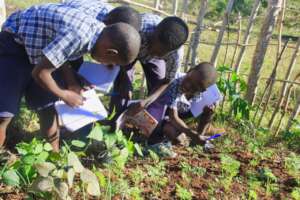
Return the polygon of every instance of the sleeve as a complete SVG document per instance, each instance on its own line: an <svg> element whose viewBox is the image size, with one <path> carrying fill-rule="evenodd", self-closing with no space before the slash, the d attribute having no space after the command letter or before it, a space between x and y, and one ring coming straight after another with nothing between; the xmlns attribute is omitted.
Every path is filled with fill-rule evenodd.
<svg viewBox="0 0 300 200"><path fill-rule="evenodd" d="M63 30L65 31L61 31L57 34L55 39L45 47L42 51L43 53L54 66L55 68L59 68L62 65L68 60L73 60L75 59L74 55L79 52L80 48L81 50L82 41L81 37L78 35L76 31L72 30Z"/></svg>
<svg viewBox="0 0 300 200"><path fill-rule="evenodd" d="M175 78L176 74L179 70L181 66L183 59L184 52L184 48L183 46L178 49L179 50L174 51L167 55L165 59L166 63L166 79L171 81L172 80Z"/></svg>

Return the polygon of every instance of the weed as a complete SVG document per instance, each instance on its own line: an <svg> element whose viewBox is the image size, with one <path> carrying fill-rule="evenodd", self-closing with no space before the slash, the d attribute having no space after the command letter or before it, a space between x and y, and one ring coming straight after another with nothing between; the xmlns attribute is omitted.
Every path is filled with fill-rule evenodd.
<svg viewBox="0 0 300 200"><path fill-rule="evenodd" d="M294 189L291 194L291 197L295 200L300 200L300 188L294 188Z"/></svg>
<svg viewBox="0 0 300 200"><path fill-rule="evenodd" d="M264 168L259 170L259 179L263 182L266 189L266 194L269 195L270 195L278 191L277 178L272 172L272 170L268 168Z"/></svg>
<svg viewBox="0 0 300 200"><path fill-rule="evenodd" d="M222 177L223 183L225 190L228 190L230 188L232 181L233 178L238 174L240 165L240 162L227 155L222 155L221 158L221 163Z"/></svg>
<svg viewBox="0 0 300 200"><path fill-rule="evenodd" d="M182 187L178 184L176 184L176 197L180 199L181 200L191 200L192 198L192 193L188 190Z"/></svg>
<svg viewBox="0 0 300 200"><path fill-rule="evenodd" d="M287 157L285 159L285 167L288 171L289 174L295 177L299 177L300 175L300 156L298 156L294 153L292 153Z"/></svg>

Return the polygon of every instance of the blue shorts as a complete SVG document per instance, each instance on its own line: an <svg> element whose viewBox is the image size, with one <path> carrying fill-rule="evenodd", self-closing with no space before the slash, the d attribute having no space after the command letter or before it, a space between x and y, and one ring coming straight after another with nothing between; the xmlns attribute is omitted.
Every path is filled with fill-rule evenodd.
<svg viewBox="0 0 300 200"><path fill-rule="evenodd" d="M34 65L30 64L25 48L21 45L15 42L14 35L3 31L0 34L0 93L1 97L0 100L0 117L12 117L18 113L21 99L24 95L26 100L27 105L32 109L37 110L46 107L59 99L56 96L46 90L45 90L34 81L31 75ZM55 79L59 86L63 87L64 85L62 75L59 69L52 73L53 78ZM80 59L71 63L72 66L78 66L82 63L82 59Z"/></svg>
<svg viewBox="0 0 300 200"><path fill-rule="evenodd" d="M31 74L33 67L30 63L27 55L25 50L23 46L16 43L12 34L2 31L0 34L0 96L1 94L0 103L0 117L13 117L18 112L21 99L27 88L30 82L32 81Z"/></svg>

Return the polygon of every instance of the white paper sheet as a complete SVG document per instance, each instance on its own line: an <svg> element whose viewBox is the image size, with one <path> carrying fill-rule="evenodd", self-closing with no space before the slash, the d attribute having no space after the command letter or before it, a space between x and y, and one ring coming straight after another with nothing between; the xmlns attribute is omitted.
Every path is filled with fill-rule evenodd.
<svg viewBox="0 0 300 200"><path fill-rule="evenodd" d="M77 130L87 125L96 121L105 119L108 115L102 103L99 99L94 89L83 92L83 95L86 99L83 105L77 108L73 108L67 105L62 101L58 101L55 103L55 107L60 118L61 118L62 124L65 128L72 132Z"/></svg>
<svg viewBox="0 0 300 200"><path fill-rule="evenodd" d="M216 84L215 84L205 89L207 90L203 93L201 98L197 99L197 101L192 101L191 104L191 111L194 117L196 117L200 115L202 113L205 106L210 106L217 103L222 100L222 96Z"/></svg>
<svg viewBox="0 0 300 200"><path fill-rule="evenodd" d="M120 68L119 66L115 66L111 69L102 64L100 64L89 62L84 62L81 66L79 70L79 73L91 83L96 86L95 90L96 89L104 93L108 93L112 86L114 81L117 76L119 72Z"/></svg>

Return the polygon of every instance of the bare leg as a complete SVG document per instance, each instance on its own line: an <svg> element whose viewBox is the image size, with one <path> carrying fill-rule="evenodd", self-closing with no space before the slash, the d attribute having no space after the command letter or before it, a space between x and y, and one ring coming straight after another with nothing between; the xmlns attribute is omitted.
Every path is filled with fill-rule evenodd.
<svg viewBox="0 0 300 200"><path fill-rule="evenodd" d="M52 145L53 149L53 151L58 152L59 150L59 130L57 116L56 112L53 106L42 110L38 112L39 118L40 119L41 131L44 136L46 136L47 141Z"/></svg>
<svg viewBox="0 0 300 200"><path fill-rule="evenodd" d="M1 148L4 144L6 137L6 131L8 126L12 119L12 117L4 118L0 117L0 146Z"/></svg>
<svg viewBox="0 0 300 200"><path fill-rule="evenodd" d="M198 118L198 123L197 132L201 135L205 135L206 132L208 127L209 127L209 125L213 118L213 114L215 113L212 112L205 112L201 114Z"/></svg>

